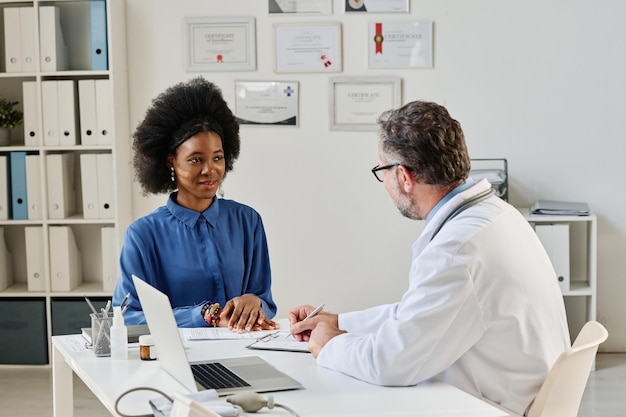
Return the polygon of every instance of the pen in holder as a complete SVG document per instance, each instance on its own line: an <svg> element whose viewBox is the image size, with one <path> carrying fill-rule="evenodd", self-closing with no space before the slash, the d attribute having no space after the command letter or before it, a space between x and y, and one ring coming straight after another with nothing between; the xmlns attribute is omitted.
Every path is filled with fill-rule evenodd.
<svg viewBox="0 0 626 417"><path fill-rule="evenodd" d="M90 314L91 319L92 337L92 349L95 355L99 357L107 356L111 356L110 331L113 320L113 315L106 312L101 313L94 313Z"/></svg>

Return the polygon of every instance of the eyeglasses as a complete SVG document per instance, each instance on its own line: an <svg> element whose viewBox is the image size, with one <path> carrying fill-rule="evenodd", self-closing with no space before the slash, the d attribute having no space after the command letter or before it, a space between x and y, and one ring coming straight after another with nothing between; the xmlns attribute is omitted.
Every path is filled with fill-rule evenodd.
<svg viewBox="0 0 626 417"><path fill-rule="evenodd" d="M390 164L382 166L378 166L378 165L372 168L371 171L375 177L379 182L383 182L384 178L384 174L382 171L393 168L394 167L400 165L399 163L394 163L396 164Z"/></svg>

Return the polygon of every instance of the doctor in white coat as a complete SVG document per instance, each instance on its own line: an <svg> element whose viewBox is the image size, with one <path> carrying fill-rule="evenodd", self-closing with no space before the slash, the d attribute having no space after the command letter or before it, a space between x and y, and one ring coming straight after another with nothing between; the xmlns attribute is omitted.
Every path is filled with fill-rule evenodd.
<svg viewBox="0 0 626 417"><path fill-rule="evenodd" d="M431 378L443 380L473 395L487 399L518 414L523 414L534 398L555 360L570 344L564 305L553 267L539 240L529 224L515 208L492 194L490 184L485 180L476 183L469 178L470 161L460 125L445 108L434 103L417 101L385 113L379 118L380 134L378 166L371 170L382 183L401 213L408 218L427 221L424 230L412 247L412 261L407 289L399 302L337 315L323 312L308 320L302 321L314 308L309 305L297 307L288 312L292 332L299 340L308 340L310 349L320 365L374 384L390 386L409 386Z"/></svg>

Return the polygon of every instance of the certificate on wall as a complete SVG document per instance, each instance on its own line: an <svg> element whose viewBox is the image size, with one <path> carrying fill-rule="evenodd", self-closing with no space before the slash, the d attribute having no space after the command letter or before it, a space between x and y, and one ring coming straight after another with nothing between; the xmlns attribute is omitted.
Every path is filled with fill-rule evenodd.
<svg viewBox="0 0 626 417"><path fill-rule="evenodd" d="M186 18L184 22L184 53L186 71L251 71L256 69L255 32L255 22L254 17L200 17L198 18Z"/></svg>
<svg viewBox="0 0 626 417"><path fill-rule="evenodd" d="M268 11L270 14L293 13L320 14L325 15L332 14L332 0L268 0Z"/></svg>
<svg viewBox="0 0 626 417"><path fill-rule="evenodd" d="M320 23L318 24L274 24L275 46L275 72L342 72L341 23Z"/></svg>
<svg viewBox="0 0 626 417"><path fill-rule="evenodd" d="M376 121L382 112L401 106L401 78L397 77L335 77L330 79L329 87L330 107L330 130L337 130L374 131L377 127Z"/></svg>
<svg viewBox="0 0 626 417"><path fill-rule="evenodd" d="M345 12L409 12L409 0L345 0Z"/></svg>
<svg viewBox="0 0 626 417"><path fill-rule="evenodd" d="M240 124L273 125L279 125L298 126L298 81L237 81L235 84L236 96L235 113Z"/></svg>
<svg viewBox="0 0 626 417"><path fill-rule="evenodd" d="M406 21L404 22L369 22L368 46L369 68L433 68L433 50L432 21Z"/></svg>

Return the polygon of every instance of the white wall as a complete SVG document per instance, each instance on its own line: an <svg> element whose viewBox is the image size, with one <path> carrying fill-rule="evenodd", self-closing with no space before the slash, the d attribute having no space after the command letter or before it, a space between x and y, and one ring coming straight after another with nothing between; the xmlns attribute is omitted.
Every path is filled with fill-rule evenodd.
<svg viewBox="0 0 626 417"><path fill-rule="evenodd" d="M325 302L329 310L339 312L397 300L405 289L410 257L410 246L423 226L400 217L381 185L368 172L376 163L376 133L328 131L328 74L277 74L273 73L272 23L280 22L342 21L344 37L344 68L342 76L397 75L403 78L403 102L421 99L443 102L464 127L472 158L508 157L512 204L526 207L539 198L588 202L599 218L598 319L608 327L611 336L603 348L607 351L626 350L626 309L622 300L626 290L626 226L623 160L626 155L626 139L620 124L626 109L626 55L624 51L626 3L620 0L562 0L517 2L502 0L433 0L411 1L411 14L344 14L342 0L335 0L333 16L268 16L265 0L128 0L127 11L131 129L141 119L152 98L172 84L200 74L183 70L182 19L189 16L256 16L257 35L257 71L201 74L222 87L227 102L234 104L234 80L300 80L300 127L241 127L242 154L225 183L226 197L251 205L262 214L269 240L274 276L274 293L281 317L294 304ZM374 20L426 19L434 21L434 68L414 70L367 70L367 22ZM137 185L133 203L135 218L165 202L165 196L143 198Z"/></svg>

